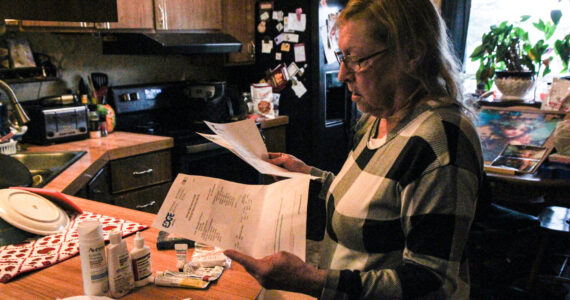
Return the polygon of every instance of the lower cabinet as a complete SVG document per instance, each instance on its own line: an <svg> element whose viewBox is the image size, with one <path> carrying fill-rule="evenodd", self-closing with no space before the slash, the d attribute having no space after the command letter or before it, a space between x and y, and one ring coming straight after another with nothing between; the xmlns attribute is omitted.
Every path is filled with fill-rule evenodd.
<svg viewBox="0 0 570 300"><path fill-rule="evenodd" d="M82 191L76 195L88 199L147 212L153 213L157 213L161 206L172 183L171 158L171 154L170 150L164 150L110 161L107 165L98 172Z"/></svg>

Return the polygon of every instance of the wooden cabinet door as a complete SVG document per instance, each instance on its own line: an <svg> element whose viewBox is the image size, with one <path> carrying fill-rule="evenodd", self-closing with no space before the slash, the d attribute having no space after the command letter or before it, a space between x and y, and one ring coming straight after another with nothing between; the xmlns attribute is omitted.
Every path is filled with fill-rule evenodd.
<svg viewBox="0 0 570 300"><path fill-rule="evenodd" d="M110 161L111 179L111 187L113 194L120 193L151 185L170 181L172 177L171 160L171 154L170 150L166 150L115 160Z"/></svg>
<svg viewBox="0 0 570 300"><path fill-rule="evenodd" d="M118 22L114 22L96 23L96 27L99 29L147 29L151 30L154 29L154 5L153 0L117 0Z"/></svg>
<svg viewBox="0 0 570 300"><path fill-rule="evenodd" d="M223 32L230 34L239 40L242 44L242 50L238 53L230 53L227 60L228 64L246 64L255 62L255 7L255 1L251 0L222 0L222 16Z"/></svg>
<svg viewBox="0 0 570 300"><path fill-rule="evenodd" d="M155 28L158 30L222 30L221 0L155 0Z"/></svg>

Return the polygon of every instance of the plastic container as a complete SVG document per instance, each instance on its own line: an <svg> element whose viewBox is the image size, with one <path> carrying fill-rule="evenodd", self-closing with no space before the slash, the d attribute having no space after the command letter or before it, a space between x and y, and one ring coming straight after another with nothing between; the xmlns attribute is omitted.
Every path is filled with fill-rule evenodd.
<svg viewBox="0 0 570 300"><path fill-rule="evenodd" d="M122 238L122 232L118 230L113 230L110 234L110 243L107 250L109 277L109 287L111 295L116 298L124 296L134 288L134 278L131 260L126 243Z"/></svg>
<svg viewBox="0 0 570 300"><path fill-rule="evenodd" d="M84 292L85 294L91 296L91 295L95 296L106 295L109 289L107 266L105 254L105 247L102 228L100 222L95 220L96 221L84 221L78 224L79 243L81 264Z"/></svg>
<svg viewBox="0 0 570 300"><path fill-rule="evenodd" d="M140 287L145 285L149 283L149 278L152 274L151 259L151 255L149 246L144 245L144 239L139 230L136 234L134 242L135 247L130 252L132 263L134 278L136 287Z"/></svg>

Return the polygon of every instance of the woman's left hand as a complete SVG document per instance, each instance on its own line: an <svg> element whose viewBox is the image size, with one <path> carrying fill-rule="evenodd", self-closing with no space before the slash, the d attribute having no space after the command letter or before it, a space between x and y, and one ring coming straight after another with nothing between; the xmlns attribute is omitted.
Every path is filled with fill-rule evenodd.
<svg viewBox="0 0 570 300"><path fill-rule="evenodd" d="M307 294L315 297L319 297L325 281L326 275L326 271L318 269L310 265L305 263L298 257L288 252L282 251L260 259L257 259L234 250L225 250L224 254L240 264L266 289L278 289Z"/></svg>

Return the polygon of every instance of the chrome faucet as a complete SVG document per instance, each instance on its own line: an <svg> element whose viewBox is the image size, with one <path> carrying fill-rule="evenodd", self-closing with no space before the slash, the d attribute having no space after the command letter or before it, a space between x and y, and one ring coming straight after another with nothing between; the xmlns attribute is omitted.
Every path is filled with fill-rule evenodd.
<svg viewBox="0 0 570 300"><path fill-rule="evenodd" d="M14 92L6 82L0 80L0 90L3 90L7 95L13 107L15 117L9 118L10 124L10 128L13 133L15 138L20 137L25 134L27 130L27 126L23 126L30 121L30 119L20 104Z"/></svg>

